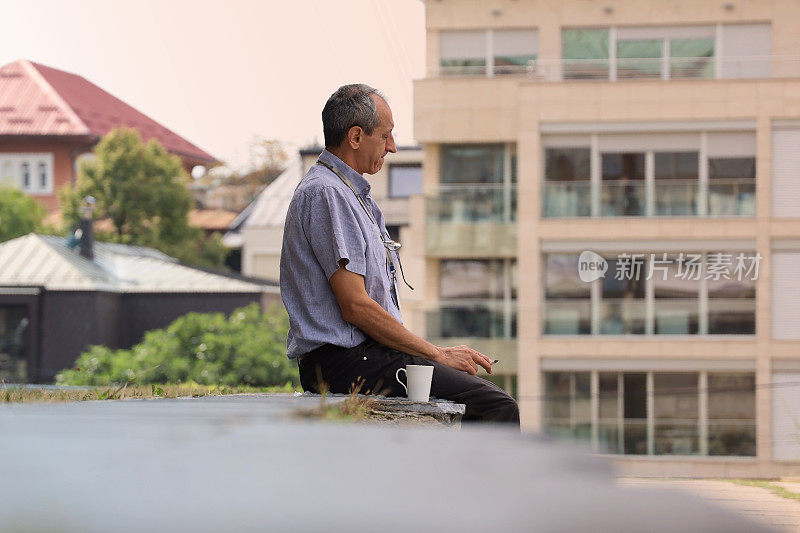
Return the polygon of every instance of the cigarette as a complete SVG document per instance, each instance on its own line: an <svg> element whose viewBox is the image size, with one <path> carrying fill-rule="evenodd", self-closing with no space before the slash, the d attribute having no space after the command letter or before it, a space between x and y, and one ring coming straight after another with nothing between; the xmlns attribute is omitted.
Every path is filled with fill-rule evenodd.
<svg viewBox="0 0 800 533"><path fill-rule="evenodd" d="M499 362L499 361L500 360L496 359L494 360L489 364L492 365L493 365Z"/></svg>

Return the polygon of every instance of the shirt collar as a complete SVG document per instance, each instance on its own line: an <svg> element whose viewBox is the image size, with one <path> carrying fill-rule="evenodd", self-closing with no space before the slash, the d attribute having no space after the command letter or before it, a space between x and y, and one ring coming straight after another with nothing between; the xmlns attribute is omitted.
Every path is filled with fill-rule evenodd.
<svg viewBox="0 0 800 533"><path fill-rule="evenodd" d="M345 163L339 158L327 150L323 150L319 157L320 160L337 168L344 176L348 178L358 193L363 196L368 194L371 188L369 182L360 174L351 167Z"/></svg>

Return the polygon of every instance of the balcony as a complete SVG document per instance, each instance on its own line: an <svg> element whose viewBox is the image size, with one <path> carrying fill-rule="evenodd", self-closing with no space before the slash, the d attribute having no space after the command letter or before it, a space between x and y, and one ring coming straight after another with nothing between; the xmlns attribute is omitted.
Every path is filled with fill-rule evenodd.
<svg viewBox="0 0 800 533"><path fill-rule="evenodd" d="M651 188L643 181L604 181L597 187L598 201L598 210L596 214L592 210L592 185L587 181L544 182L542 215L546 218L599 216L604 217L668 217L672 216L695 217L753 217L756 213L756 187L754 179L711 179L704 189L697 180L667 179L657 179ZM652 188L652 199L648 198Z"/></svg>
<svg viewBox="0 0 800 533"><path fill-rule="evenodd" d="M532 59L520 65L504 65L502 69L489 67L485 64L441 65L429 72L430 77L500 77L509 76L544 82L592 80L620 81L639 80L712 79L733 79L785 77L800 77L800 55L756 55L719 57L710 56L690 57L617 58L616 61L609 59Z"/></svg>
<svg viewBox="0 0 800 533"><path fill-rule="evenodd" d="M432 257L508 257L516 255L516 243L517 194L516 187L500 185L475 184L466 185L441 186L438 196L427 198L427 254Z"/></svg>

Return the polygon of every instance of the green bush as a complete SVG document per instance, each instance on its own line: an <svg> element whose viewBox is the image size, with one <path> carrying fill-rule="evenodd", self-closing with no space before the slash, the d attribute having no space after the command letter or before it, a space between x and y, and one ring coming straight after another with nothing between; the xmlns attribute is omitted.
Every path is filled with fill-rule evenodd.
<svg viewBox="0 0 800 533"><path fill-rule="evenodd" d="M112 349L102 346L92 346L78 358L73 367L58 374L56 383L68 385L97 385L122 384L130 380L143 384L152 383L158 384L195 382L204 385L227 385L278 386L300 384L297 368L286 356L286 336L288 329L288 317L281 306L273 305L263 314L256 303L234 310L227 319L222 313L190 313L177 319L166 328L147 332L142 342L129 349Z"/></svg>

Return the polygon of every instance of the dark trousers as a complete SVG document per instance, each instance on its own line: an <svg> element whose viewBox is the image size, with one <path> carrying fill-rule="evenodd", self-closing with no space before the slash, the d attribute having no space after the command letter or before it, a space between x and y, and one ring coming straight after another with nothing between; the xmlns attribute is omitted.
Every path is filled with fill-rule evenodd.
<svg viewBox="0 0 800 533"><path fill-rule="evenodd" d="M482 421L510 423L519 426L519 411L516 401L499 387L490 381L424 358L411 355L389 348L371 339L367 339L364 343L352 348L347 348L326 344L306 354L299 363L301 385L305 391L319 392L321 381L331 393L349 393L360 384L359 393L406 397L405 390L395 377L396 371L409 364L434 366L431 390L431 395L437 398L449 400L466 405L463 421Z"/></svg>

